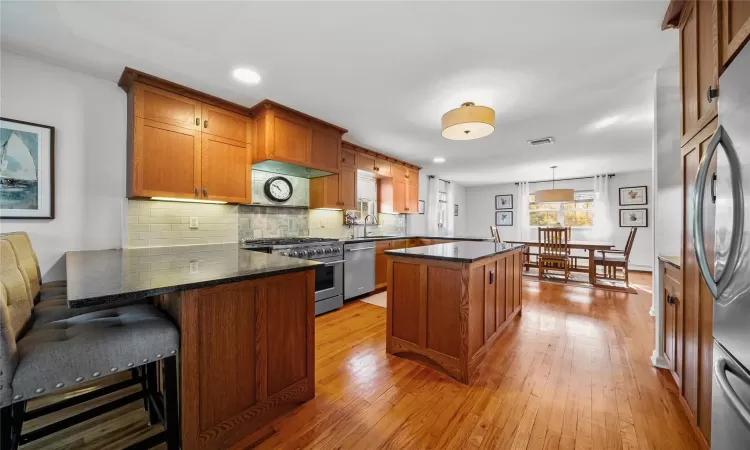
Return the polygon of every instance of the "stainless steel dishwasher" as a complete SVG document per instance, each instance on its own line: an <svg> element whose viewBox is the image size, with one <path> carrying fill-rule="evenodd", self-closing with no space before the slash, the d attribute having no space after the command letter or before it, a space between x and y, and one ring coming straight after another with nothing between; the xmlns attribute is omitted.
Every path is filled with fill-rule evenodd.
<svg viewBox="0 0 750 450"><path fill-rule="evenodd" d="M344 247L344 299L347 300L371 292L375 289L375 246L374 242L363 242L361 243L347 243Z"/></svg>

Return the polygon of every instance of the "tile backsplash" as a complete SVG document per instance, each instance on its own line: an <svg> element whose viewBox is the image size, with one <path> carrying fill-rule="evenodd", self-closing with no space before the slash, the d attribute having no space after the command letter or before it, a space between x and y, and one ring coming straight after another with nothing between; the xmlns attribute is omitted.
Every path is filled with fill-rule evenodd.
<svg viewBox="0 0 750 450"><path fill-rule="evenodd" d="M238 242L238 205L209 204L143 200L127 200L127 244L131 248L223 243ZM190 217L198 219L198 229L190 229Z"/></svg>
<svg viewBox="0 0 750 450"><path fill-rule="evenodd" d="M309 230L308 209L298 208L254 206L243 206L239 206L239 239L252 239L285 237L308 236Z"/></svg>
<svg viewBox="0 0 750 450"><path fill-rule="evenodd" d="M343 224L343 211L319 210L300 208L190 203L143 200L127 200L127 244L128 248L228 243L235 243L242 239L306 236L338 238L361 237L364 231L363 226L359 225L349 228ZM406 215L379 214L378 225L368 225L368 231L375 235L406 235ZM198 219L198 229L190 229L190 218Z"/></svg>

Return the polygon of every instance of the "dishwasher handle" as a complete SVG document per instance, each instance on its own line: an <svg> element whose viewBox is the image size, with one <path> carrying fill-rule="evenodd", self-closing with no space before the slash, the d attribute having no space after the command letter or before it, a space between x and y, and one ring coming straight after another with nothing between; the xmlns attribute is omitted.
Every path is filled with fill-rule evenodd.
<svg viewBox="0 0 750 450"><path fill-rule="evenodd" d="M373 247L369 247L357 248L346 249L345 251L350 252L368 250L375 249L374 245Z"/></svg>

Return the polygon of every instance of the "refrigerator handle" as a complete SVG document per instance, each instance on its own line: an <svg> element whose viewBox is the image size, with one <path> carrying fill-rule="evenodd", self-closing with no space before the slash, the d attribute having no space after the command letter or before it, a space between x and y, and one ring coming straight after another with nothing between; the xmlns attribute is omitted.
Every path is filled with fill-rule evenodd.
<svg viewBox="0 0 750 450"><path fill-rule="evenodd" d="M719 356L714 365L714 373L719 386L722 392L731 406L739 416L743 423L750 429L750 410L742 401L732 387L725 373L728 371L735 375L744 383L750 385L750 378L741 370L736 370L729 364L725 358Z"/></svg>
<svg viewBox="0 0 750 450"><path fill-rule="evenodd" d="M700 272L714 298L719 299L734 275L739 259L744 226L744 197L742 188L741 169L740 161L732 142L724 128L720 125L709 143L708 148L701 161L696 180L693 202L694 215L693 220L693 237L695 252ZM709 165L720 143L726 154L730 171L732 191L733 210L731 239L726 264L718 279L714 279L710 271L705 248L703 227L704 221L703 206L705 195L705 188Z"/></svg>

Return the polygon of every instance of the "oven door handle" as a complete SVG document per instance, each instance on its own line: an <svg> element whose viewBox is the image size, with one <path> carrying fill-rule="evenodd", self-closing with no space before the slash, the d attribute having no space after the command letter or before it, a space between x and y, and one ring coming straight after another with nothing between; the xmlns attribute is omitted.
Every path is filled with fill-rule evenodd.
<svg viewBox="0 0 750 450"><path fill-rule="evenodd" d="M362 248L358 248L346 249L347 253L348 252L360 251L373 249L376 247L366 247Z"/></svg>
<svg viewBox="0 0 750 450"><path fill-rule="evenodd" d="M338 261L327 262L323 264L327 267L334 266L334 265L344 263L344 260L340 260Z"/></svg>

